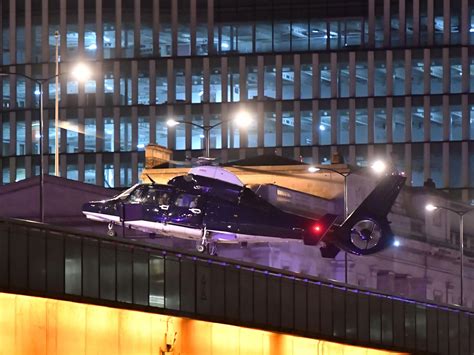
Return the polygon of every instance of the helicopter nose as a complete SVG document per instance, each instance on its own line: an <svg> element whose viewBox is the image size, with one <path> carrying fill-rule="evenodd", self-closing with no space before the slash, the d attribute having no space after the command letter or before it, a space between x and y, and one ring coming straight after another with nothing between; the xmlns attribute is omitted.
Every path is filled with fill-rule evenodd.
<svg viewBox="0 0 474 355"><path fill-rule="evenodd" d="M82 211L85 212L89 212L100 213L101 211L102 203L93 202L89 202L84 204L83 203Z"/></svg>

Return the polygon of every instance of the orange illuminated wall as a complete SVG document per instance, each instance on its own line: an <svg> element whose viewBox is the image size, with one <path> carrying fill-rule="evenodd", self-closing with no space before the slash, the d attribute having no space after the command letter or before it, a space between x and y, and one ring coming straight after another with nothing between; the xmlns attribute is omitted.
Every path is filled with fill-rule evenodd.
<svg viewBox="0 0 474 355"><path fill-rule="evenodd" d="M113 308L33 297L0 293L0 354L104 354L108 355L121 354L254 354L288 355L295 354L329 354L333 355L344 354L395 354L391 352L362 348L323 341L221 324Z"/></svg>

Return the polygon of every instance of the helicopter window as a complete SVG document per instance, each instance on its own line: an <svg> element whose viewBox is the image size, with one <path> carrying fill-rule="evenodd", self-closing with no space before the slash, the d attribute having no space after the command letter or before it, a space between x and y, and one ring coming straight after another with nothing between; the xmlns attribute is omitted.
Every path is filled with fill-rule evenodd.
<svg viewBox="0 0 474 355"><path fill-rule="evenodd" d="M144 195L145 197L146 192L146 188L145 186L141 186L132 191L129 196L128 199L130 203L137 203L142 202Z"/></svg>
<svg viewBox="0 0 474 355"><path fill-rule="evenodd" d="M178 207L191 208L195 208L198 206L199 196L188 194L179 194L177 198L174 204L174 205Z"/></svg>
<svg viewBox="0 0 474 355"><path fill-rule="evenodd" d="M155 203L161 205L168 205L169 203L170 195L168 191L161 190L151 187L144 196L142 200L146 203Z"/></svg>

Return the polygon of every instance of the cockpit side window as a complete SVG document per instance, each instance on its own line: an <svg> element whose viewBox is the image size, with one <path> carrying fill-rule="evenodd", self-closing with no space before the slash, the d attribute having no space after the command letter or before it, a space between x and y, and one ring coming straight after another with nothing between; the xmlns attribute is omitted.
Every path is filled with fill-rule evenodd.
<svg viewBox="0 0 474 355"><path fill-rule="evenodd" d="M174 203L174 205L178 207L191 208L196 208L198 205L200 196L193 195L189 194L183 193L178 195Z"/></svg>
<svg viewBox="0 0 474 355"><path fill-rule="evenodd" d="M170 194L168 191L159 189L152 187L151 187L143 198L143 202L147 203L151 203L161 205L168 205L169 203L170 198Z"/></svg>
<svg viewBox="0 0 474 355"><path fill-rule="evenodd" d="M128 201L131 203L138 203L142 202L143 199L146 194L147 188L146 186L141 186L139 187L138 187L129 194Z"/></svg>

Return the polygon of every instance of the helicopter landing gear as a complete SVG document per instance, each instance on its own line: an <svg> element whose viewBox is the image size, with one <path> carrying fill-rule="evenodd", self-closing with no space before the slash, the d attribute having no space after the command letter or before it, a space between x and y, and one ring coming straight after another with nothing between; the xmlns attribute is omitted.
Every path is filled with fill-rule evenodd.
<svg viewBox="0 0 474 355"><path fill-rule="evenodd" d="M107 234L109 237L113 237L117 236L117 234L114 229L114 225L113 222L110 222L108 225L107 229Z"/></svg>
<svg viewBox="0 0 474 355"><path fill-rule="evenodd" d="M196 247L196 250L200 253L206 253L209 255L213 256L217 256L217 243L213 242L206 241L205 245L201 243L203 242L199 242Z"/></svg>
<svg viewBox="0 0 474 355"><path fill-rule="evenodd" d="M200 253L206 253L206 251L208 255L217 255L217 243L213 241L209 238L209 234L206 229L206 227L204 227L201 240L196 246L196 250Z"/></svg>

